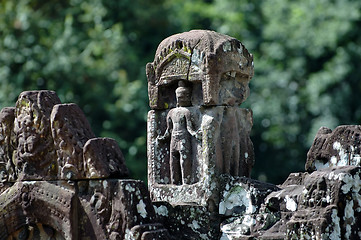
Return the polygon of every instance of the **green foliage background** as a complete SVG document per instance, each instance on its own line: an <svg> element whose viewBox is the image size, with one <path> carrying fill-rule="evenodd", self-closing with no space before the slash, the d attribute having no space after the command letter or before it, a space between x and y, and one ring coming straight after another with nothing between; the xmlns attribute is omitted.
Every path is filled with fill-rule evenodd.
<svg viewBox="0 0 361 240"><path fill-rule="evenodd" d="M281 183L290 172L303 171L307 151L319 127L324 126L333 128L341 124L358 124L361 119L361 70L360 66L361 52L361 2L349 0L297 0L293 1L281 0L276 1L226 0L150 0L91 0L85 1L75 0L55 1L33 0L0 0L0 107L13 106L19 93L25 90L40 89L55 90L63 102L76 102L84 111L97 135L111 137L117 140L125 156L133 177L146 180L146 115L148 110L147 85L145 74L145 64L152 61L157 45L169 35L193 29L211 29L240 39L255 57L255 75L251 82L251 95L244 105L254 110L254 124L252 138L255 146L256 162L252 177L275 183Z"/></svg>

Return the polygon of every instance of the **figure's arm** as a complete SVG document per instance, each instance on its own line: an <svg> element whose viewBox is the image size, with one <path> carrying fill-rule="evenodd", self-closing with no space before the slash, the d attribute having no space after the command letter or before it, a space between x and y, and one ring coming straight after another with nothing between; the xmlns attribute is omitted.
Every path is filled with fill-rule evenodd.
<svg viewBox="0 0 361 240"><path fill-rule="evenodd" d="M157 138L156 139L160 141L163 141L169 138L173 127L172 121L169 115L167 117L167 130L166 128L165 132L163 136L157 136Z"/></svg>
<svg viewBox="0 0 361 240"><path fill-rule="evenodd" d="M191 120L191 116L187 114L186 117L187 129L189 133L193 136L198 139L201 139L202 135L202 133L200 129L196 130L194 130L194 126Z"/></svg>

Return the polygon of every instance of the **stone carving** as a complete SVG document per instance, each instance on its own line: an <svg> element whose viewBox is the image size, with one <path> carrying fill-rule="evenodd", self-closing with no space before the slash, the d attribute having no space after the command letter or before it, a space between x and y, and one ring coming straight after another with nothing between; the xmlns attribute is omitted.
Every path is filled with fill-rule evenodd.
<svg viewBox="0 0 361 240"><path fill-rule="evenodd" d="M12 156L14 149L14 138L15 140L14 134L13 127L15 116L15 108L5 108L0 111L0 183L15 180L16 176L14 164L12 161Z"/></svg>
<svg viewBox="0 0 361 240"><path fill-rule="evenodd" d="M61 237L65 239L76 239L76 232L74 228L74 208L76 203L75 198L75 190L73 186L67 186L61 182L33 181L26 181L22 182L17 182L12 186L6 189L0 196L0 214L1 218L0 225L1 232L0 239L6 239L10 236L16 234L19 230L28 228L37 224L45 224L53 229L60 234Z"/></svg>
<svg viewBox="0 0 361 240"><path fill-rule="evenodd" d="M338 126L334 131L325 127L321 127L318 132L310 149L307 155L307 159L305 168L309 172L329 167L336 166L346 166L348 165L361 166L361 129L360 125L346 125L342 126Z"/></svg>
<svg viewBox="0 0 361 240"><path fill-rule="evenodd" d="M233 38L210 31L196 30L168 37L158 46L154 62L147 65L147 70L149 97L151 110L148 115L148 152L149 186L153 201L167 201L172 203L208 205L207 201L217 202L217 195L215 190L218 184L216 179L220 174L225 173L237 176L249 176L254 161L253 146L249 136L252 125L252 112L238 107L249 95L248 83L253 74L253 61L252 57L240 42Z"/></svg>
<svg viewBox="0 0 361 240"><path fill-rule="evenodd" d="M87 141L84 146L83 155L83 159L86 160L85 165L85 178L105 178L109 177L114 178L123 178L128 176L128 170L125 164L125 160L123 155L121 151L118 146L117 142L113 139L107 138L94 138Z"/></svg>
<svg viewBox="0 0 361 240"><path fill-rule="evenodd" d="M237 39L211 31L201 30L195 30L188 32L174 35L163 40L157 49L153 63L147 63L148 90L151 109L162 109L175 107L174 89L177 86L172 83L182 80L191 82L194 86L192 97L193 105L201 105L212 106L225 104L226 96L220 96L220 85L227 85L220 82L229 79L222 76L226 75L231 78L235 78L239 81L234 83L238 88L237 92L242 94L234 99L234 104L239 104L247 98L249 92L248 83L253 75L253 57L241 43Z"/></svg>
<svg viewBox="0 0 361 240"><path fill-rule="evenodd" d="M83 180L78 183L79 189L78 195L81 207L81 212L79 215L79 222L83 224L80 226L79 239L85 239L89 237L92 239L109 239L114 240L121 239L138 240L143 239L145 235L150 235L161 231L163 237L158 239L169 239L168 232L162 225L156 222L155 212L151 202L145 185L141 181L131 180L125 180L109 179L107 180L95 180L85 181Z"/></svg>
<svg viewBox="0 0 361 240"><path fill-rule="evenodd" d="M268 239L359 239L361 235L360 223L361 219L361 196L360 185L361 169L359 165L359 144L360 126L339 126L333 131L324 127L319 130L315 138L314 142L307 155L306 173L291 173L287 180L280 186L272 186L261 183L255 184L255 181L245 178L235 178L225 179L219 211L226 218L221 224L221 239L249 239L253 238ZM250 186L245 182L252 182Z"/></svg>
<svg viewBox="0 0 361 240"><path fill-rule="evenodd" d="M360 222L361 218L360 204L361 200L360 189L360 180L361 168L356 166L342 166L322 169L311 173L292 173L286 181L278 187L260 183L255 184L255 180L235 179L226 182L230 188L224 188L223 198L218 212L228 217L221 225L222 239L249 239L253 238L266 239L359 239L361 232ZM250 185L245 182L250 181Z"/></svg>
<svg viewBox="0 0 361 240"><path fill-rule="evenodd" d="M64 238L57 232L51 227L41 224L36 224L32 225L27 225L23 227L19 230L11 235L8 239L46 239L63 240Z"/></svg>
<svg viewBox="0 0 361 240"><path fill-rule="evenodd" d="M22 179L38 179L44 176L48 179L57 174L57 166L54 142L51 136L50 117L53 106L61 102L54 92L50 91L28 91L21 93L16 104L14 127L14 133L16 137L16 149L14 162L18 177Z"/></svg>
<svg viewBox="0 0 361 240"><path fill-rule="evenodd" d="M202 30L195 30L169 37L160 43L153 62L147 65L148 89L151 110L148 114L148 182L152 200L162 207L166 208L170 215L177 219L168 226L175 231L190 232L186 236L193 238L212 239L209 234L213 236L218 235L219 229L213 227L220 221L216 211L219 200L219 194L220 174L226 174L236 176L249 176L254 161L253 146L249 136L252 125L252 111L238 107L249 95L248 83L253 75L253 57L238 40L215 32ZM185 216L192 213L190 209L196 209L203 220ZM210 213L202 213L206 208ZM199 225L201 229L193 228ZM193 220L197 224L192 226ZM168 202L171 206L163 203Z"/></svg>
<svg viewBox="0 0 361 240"><path fill-rule="evenodd" d="M52 134L56 148L56 151L59 165L58 173L62 179L71 179L84 178L86 173L86 159L83 160L83 148L87 141L95 136L91 129L89 124L84 115L77 105L73 104L59 104L53 107L51 115L51 126Z"/></svg>
<svg viewBox="0 0 361 240"><path fill-rule="evenodd" d="M17 179L26 180L37 180L44 179L48 180L71 179L118 177L125 177L128 173L124 163L124 158L118 146L114 140L105 138L96 138L82 111L74 104L62 104L54 91L27 91L20 95L15 108L4 108L0 115L1 130L0 149L0 164L1 178L8 181Z"/></svg>
<svg viewBox="0 0 361 240"><path fill-rule="evenodd" d="M108 239L112 240L127 239L131 240L152 239L170 239L168 232L161 223L157 223L155 212L145 185L140 181L122 179L128 176L128 170L125 164L124 157L115 140L108 138L95 138L93 133L84 115L78 106L74 104L61 104L59 99L53 91L29 91L21 93L15 108L4 108L0 113L0 239Z"/></svg>
<svg viewBox="0 0 361 240"><path fill-rule="evenodd" d="M186 87L184 82L180 80L179 86L176 90L177 107L172 109L168 112L166 120L167 124L167 128L164 135L156 139L160 141L170 138L170 147L169 145L170 153L170 180L171 184L192 184L192 150L191 137L198 137L199 134L193 130L193 125L191 112L187 107L191 106L190 95L190 90Z"/></svg>
<svg viewBox="0 0 361 240"><path fill-rule="evenodd" d="M249 93L248 83L253 73L252 55L237 40L214 32L197 30L172 36L164 40L158 47L154 61L147 65L149 99L151 110L148 114L148 184L157 215L163 224L178 239L359 239L361 235L360 220L361 216L360 167L360 126L339 126L334 131L324 128L320 129L307 156L306 169L309 173L294 173L281 185L277 186L261 182L248 178L254 160L252 144L249 135L252 124L252 112L238 107L247 97Z"/></svg>

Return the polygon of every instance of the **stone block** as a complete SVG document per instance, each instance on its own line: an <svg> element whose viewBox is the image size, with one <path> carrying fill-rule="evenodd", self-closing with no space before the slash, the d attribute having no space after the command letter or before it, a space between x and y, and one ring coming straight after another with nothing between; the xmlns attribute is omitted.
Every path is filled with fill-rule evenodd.
<svg viewBox="0 0 361 240"><path fill-rule="evenodd" d="M149 162L148 166L149 186L153 201L167 201L171 203L196 203L201 205L206 203L218 186L218 176L223 173L235 176L249 176L254 160L253 145L250 139L249 135L252 124L252 115L249 110L236 107L218 106L220 107L206 108L188 107L191 128L194 134L187 132L182 133L179 137L175 136L178 132L174 133L170 126L167 127L167 121L171 121L172 110L168 111L159 111L153 110L148 113L148 156Z"/></svg>
<svg viewBox="0 0 361 240"><path fill-rule="evenodd" d="M153 202L155 212L160 221L169 232L171 236L175 239L187 240L190 239L200 239L204 240L219 239L219 228L220 220L218 215L215 211L210 211L207 207L194 205L175 205L173 206L166 202Z"/></svg>
<svg viewBox="0 0 361 240"><path fill-rule="evenodd" d="M332 131L332 130L325 127L320 128L316 135L313 143L307 154L307 160L305 165L306 171L311 172L316 170L320 170L324 168L336 166L346 166L348 165L361 166L361 129L360 125L344 125L338 127Z"/></svg>

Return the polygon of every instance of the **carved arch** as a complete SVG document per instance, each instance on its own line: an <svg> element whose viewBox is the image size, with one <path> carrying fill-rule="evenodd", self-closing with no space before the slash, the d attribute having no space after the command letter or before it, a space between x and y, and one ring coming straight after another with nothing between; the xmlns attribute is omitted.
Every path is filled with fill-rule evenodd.
<svg viewBox="0 0 361 240"><path fill-rule="evenodd" d="M26 225L39 223L48 225L61 235L65 239L76 239L76 225L74 227L76 214L71 210L75 208L71 206L76 203L73 191L57 185L56 183L43 182L18 182L4 192L0 197L0 229L5 229L0 234L0 239L6 239L10 235Z"/></svg>

